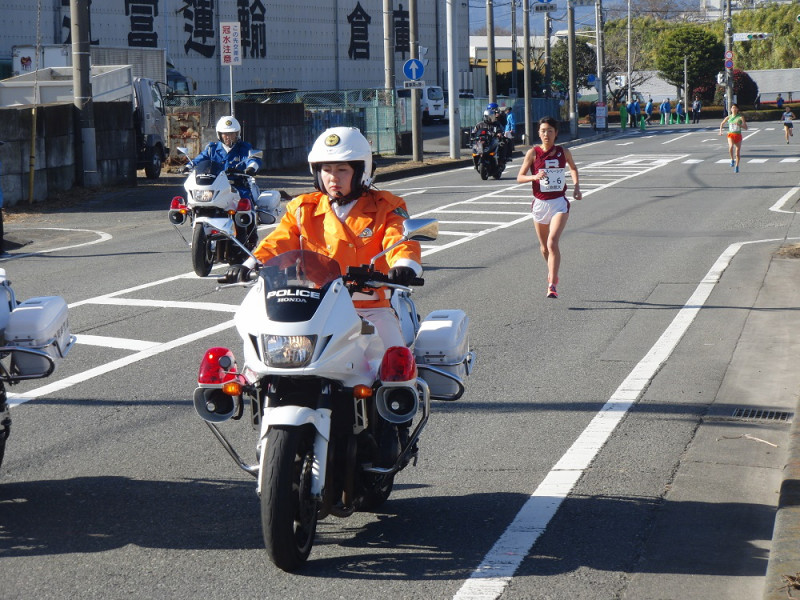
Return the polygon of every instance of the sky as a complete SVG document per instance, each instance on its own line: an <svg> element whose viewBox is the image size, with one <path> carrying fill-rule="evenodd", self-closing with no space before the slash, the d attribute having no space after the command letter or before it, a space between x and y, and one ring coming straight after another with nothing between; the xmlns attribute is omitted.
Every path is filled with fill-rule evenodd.
<svg viewBox="0 0 800 600"><path fill-rule="evenodd" d="M511 0L493 0L493 12L495 28L502 28L511 31ZM470 22L470 32L486 27L486 0L469 0ZM575 10L575 26L576 30L586 27L595 28L595 11L594 6L577 6ZM567 29L566 14L567 0L550 0L557 6L556 10L550 12L553 31ZM532 35L544 35L544 12L534 12L532 7L530 14L530 29ZM524 16L522 8L522 0L517 0L517 24L518 32L522 34ZM532 0L531 7L538 2Z"/></svg>

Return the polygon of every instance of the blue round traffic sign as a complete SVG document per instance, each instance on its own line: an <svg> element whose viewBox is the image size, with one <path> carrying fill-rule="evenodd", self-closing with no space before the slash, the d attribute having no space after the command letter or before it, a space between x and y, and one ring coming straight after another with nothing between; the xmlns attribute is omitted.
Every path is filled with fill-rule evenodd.
<svg viewBox="0 0 800 600"><path fill-rule="evenodd" d="M404 73L407 78L413 80L417 80L421 79L424 73L424 64L420 60L416 59L409 59L404 63L403 68Z"/></svg>

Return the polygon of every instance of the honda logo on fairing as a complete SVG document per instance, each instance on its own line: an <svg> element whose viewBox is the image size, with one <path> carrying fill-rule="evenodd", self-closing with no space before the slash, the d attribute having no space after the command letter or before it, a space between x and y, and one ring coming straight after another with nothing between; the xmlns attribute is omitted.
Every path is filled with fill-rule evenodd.
<svg viewBox="0 0 800 600"><path fill-rule="evenodd" d="M314 291L302 289L279 289L281 290L269 291L267 294L267 298L278 297L300 297L316 299L320 299L320 293Z"/></svg>

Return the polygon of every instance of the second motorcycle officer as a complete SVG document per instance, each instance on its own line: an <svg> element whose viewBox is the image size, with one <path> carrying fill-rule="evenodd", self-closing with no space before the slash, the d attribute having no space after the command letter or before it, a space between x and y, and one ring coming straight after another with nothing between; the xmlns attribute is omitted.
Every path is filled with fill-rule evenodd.
<svg viewBox="0 0 800 600"><path fill-rule="evenodd" d="M327 130L315 141L308 158L316 192L301 195L290 201L280 224L259 245L253 253L261 263L282 253L302 248L309 250L334 258L344 272L348 267L368 264L373 257L402 238L403 221L408 217L405 201L389 192L370 189L374 173L371 146L357 128L335 127ZM359 314L374 324L386 347L403 346L404 342L396 315L390 305L390 289L381 289L368 294L354 293L353 300ZM406 285L422 274L421 249L417 242L410 241L400 245L376 261L376 268L389 276L394 283ZM229 281L243 280L256 265L252 258L243 264L230 267L225 279Z"/></svg>

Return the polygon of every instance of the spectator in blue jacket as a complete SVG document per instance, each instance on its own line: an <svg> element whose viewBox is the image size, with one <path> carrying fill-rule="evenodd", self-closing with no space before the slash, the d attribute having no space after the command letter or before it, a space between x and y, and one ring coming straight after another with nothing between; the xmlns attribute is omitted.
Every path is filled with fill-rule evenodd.
<svg viewBox="0 0 800 600"><path fill-rule="evenodd" d="M511 157L514 149L514 140L516 132L516 123L512 107L505 107L506 121L504 135L507 139L506 143L507 161L511 161Z"/></svg>
<svg viewBox="0 0 800 600"><path fill-rule="evenodd" d="M672 110L669 98L666 98L662 103L659 108L660 113L664 118L665 124L669 124L670 119Z"/></svg>
<svg viewBox="0 0 800 600"><path fill-rule="evenodd" d="M261 160L249 156L253 148L250 144L239 139L241 127L238 121L232 116L224 116L217 122L216 129L219 141L209 143L201 153L187 164L186 170L190 170L202 161L209 160L223 165L226 170L241 164L245 165L244 172L249 175L255 175L262 165ZM251 190L237 188L242 196L254 201Z"/></svg>
<svg viewBox="0 0 800 600"><path fill-rule="evenodd" d="M648 126L651 122L652 114L654 109L653 102L652 98L650 97L647 102L644 109L645 115L645 122Z"/></svg>

